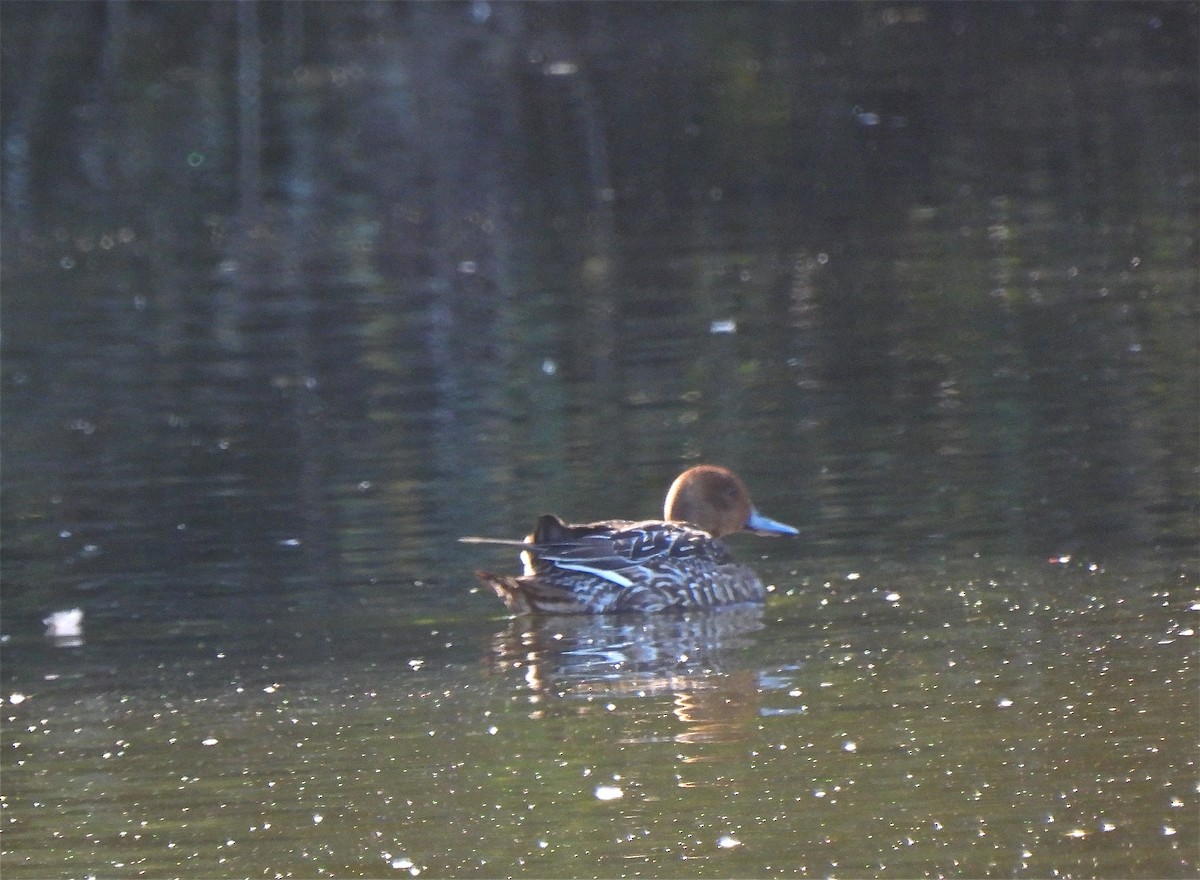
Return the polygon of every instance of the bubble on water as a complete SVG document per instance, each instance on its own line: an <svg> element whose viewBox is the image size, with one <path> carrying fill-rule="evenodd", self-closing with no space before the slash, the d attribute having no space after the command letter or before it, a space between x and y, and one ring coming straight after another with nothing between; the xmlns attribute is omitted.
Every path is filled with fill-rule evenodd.
<svg viewBox="0 0 1200 880"><path fill-rule="evenodd" d="M600 785L595 788L594 793L595 797L600 800L605 801L615 800L623 797L623 791L619 786L605 785Z"/></svg>
<svg viewBox="0 0 1200 880"><path fill-rule="evenodd" d="M717 839L717 846L724 849L732 849L741 846L741 841L730 835L726 834Z"/></svg>

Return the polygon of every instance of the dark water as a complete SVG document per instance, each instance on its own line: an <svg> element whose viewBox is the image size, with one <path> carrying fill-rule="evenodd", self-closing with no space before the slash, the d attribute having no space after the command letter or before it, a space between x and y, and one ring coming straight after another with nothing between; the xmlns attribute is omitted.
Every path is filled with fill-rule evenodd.
<svg viewBox="0 0 1200 880"><path fill-rule="evenodd" d="M1199 360L1197 356L1197 4L126 5L2 4L3 254L0 809L4 876L1194 876L1197 870ZM507 550L457 544L459 534L519 537L544 510L575 519L654 516L670 479L693 461L724 462L745 476L763 512L801 528L799 540L732 539L733 551L774 586L766 607L680 617L513 620L473 582L472 569L516 567ZM84 613L80 637L47 639L43 617L77 607Z"/></svg>

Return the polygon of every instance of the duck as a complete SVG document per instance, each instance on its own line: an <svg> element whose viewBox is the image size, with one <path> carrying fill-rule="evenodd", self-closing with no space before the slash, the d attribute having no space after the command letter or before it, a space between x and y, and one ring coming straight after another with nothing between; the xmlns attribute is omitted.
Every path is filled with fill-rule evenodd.
<svg viewBox="0 0 1200 880"><path fill-rule="evenodd" d="M753 569L736 563L720 539L743 530L766 535L798 535L798 529L760 514L752 503L746 484L732 471L722 466L704 464L688 468L675 479L665 496L663 520L614 520L572 525L549 513L538 517L533 532L522 541L476 537L459 538L462 542L522 547L523 575L515 576L476 570L478 580L497 594L511 613L561 615L633 612L688 611L720 606L765 602L766 589Z"/></svg>

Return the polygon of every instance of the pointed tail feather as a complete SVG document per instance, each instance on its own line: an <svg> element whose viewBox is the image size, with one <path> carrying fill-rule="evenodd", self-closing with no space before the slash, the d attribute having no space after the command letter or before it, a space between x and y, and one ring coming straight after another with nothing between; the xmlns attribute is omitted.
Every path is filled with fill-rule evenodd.
<svg viewBox="0 0 1200 880"><path fill-rule="evenodd" d="M562 587L534 577L515 577L479 570L474 573L481 583L493 590L512 614L581 614L589 611L577 595Z"/></svg>

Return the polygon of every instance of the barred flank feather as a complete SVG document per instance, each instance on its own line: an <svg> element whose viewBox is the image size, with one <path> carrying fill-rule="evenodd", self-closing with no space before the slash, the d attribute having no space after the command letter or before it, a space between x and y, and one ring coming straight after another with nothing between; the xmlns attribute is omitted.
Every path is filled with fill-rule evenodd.
<svg viewBox="0 0 1200 880"><path fill-rule="evenodd" d="M512 613L567 614L636 612L652 612L670 609L687 610L732 604L764 601L765 593L762 583L752 569L729 563L721 566L676 566L664 571L643 570L636 584L622 588L607 580L582 572L561 569L517 577L477 570L476 575L481 582L494 591Z"/></svg>

